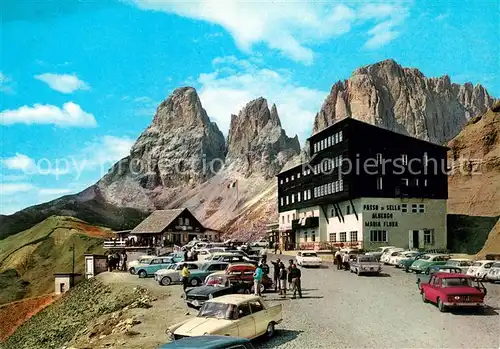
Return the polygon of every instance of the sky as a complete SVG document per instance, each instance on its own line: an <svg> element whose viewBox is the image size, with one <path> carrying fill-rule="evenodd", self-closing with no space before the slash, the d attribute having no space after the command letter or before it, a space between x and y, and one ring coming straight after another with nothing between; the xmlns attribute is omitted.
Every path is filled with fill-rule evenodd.
<svg viewBox="0 0 500 349"><path fill-rule="evenodd" d="M500 57L497 50L500 22L500 0L482 1L276 1L195 0L187 1L152 0L90 1L67 0L37 1L1 0L0 129L0 214L10 214L28 206L80 191L100 179L115 161L127 156L136 138L151 122L157 106L177 87L192 86L197 89L203 106L212 120L227 134L231 114L236 114L250 100L263 96L271 103L276 103L283 126L289 136L298 135L302 143L310 135L314 118L334 82L348 78L356 68L390 58L405 66L418 68L427 76L449 75L454 83L482 83L494 97L500 97Z"/></svg>

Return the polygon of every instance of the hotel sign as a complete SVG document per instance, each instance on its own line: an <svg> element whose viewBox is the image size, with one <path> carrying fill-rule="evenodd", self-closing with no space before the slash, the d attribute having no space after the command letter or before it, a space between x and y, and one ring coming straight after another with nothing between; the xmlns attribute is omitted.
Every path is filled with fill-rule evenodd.
<svg viewBox="0 0 500 349"><path fill-rule="evenodd" d="M398 222L394 217L394 212L400 212L401 208L400 205L369 205L365 204L363 207L363 211L372 211L366 215L372 219L365 221L365 227L375 227L382 228L397 227L399 226Z"/></svg>

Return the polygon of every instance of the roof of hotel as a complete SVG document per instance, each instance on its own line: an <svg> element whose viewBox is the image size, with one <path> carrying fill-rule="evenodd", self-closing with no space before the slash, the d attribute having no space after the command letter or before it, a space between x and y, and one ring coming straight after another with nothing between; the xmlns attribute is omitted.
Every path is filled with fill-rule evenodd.
<svg viewBox="0 0 500 349"><path fill-rule="evenodd" d="M153 211L152 213L131 231L131 234L152 233L160 233L178 217L186 208L179 208L181 209L159 210Z"/></svg>

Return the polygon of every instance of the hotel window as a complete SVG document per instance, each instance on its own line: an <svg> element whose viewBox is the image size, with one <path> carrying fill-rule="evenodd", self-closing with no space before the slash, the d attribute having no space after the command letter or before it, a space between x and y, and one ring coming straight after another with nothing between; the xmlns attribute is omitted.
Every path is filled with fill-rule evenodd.
<svg viewBox="0 0 500 349"><path fill-rule="evenodd" d="M417 187L418 187L419 183L419 179L417 178L415 178L414 181L414 186Z"/></svg>
<svg viewBox="0 0 500 349"><path fill-rule="evenodd" d="M343 158L341 154L339 157L339 167L341 167L342 166Z"/></svg>
<svg viewBox="0 0 500 349"><path fill-rule="evenodd" d="M330 147L331 145L331 139L329 136L327 139L327 147Z"/></svg>
<svg viewBox="0 0 500 349"><path fill-rule="evenodd" d="M293 174L291 177L291 181L293 181L295 178Z"/></svg>
<svg viewBox="0 0 500 349"><path fill-rule="evenodd" d="M376 158L377 164L381 164L382 162L382 155L381 153L377 153L376 156Z"/></svg>
<svg viewBox="0 0 500 349"><path fill-rule="evenodd" d="M317 197L318 195L318 188L315 187L313 190L314 197Z"/></svg>
<svg viewBox="0 0 500 349"><path fill-rule="evenodd" d="M281 178L280 183L281 184L283 184L283 180Z"/></svg>
<svg viewBox="0 0 500 349"><path fill-rule="evenodd" d="M314 147L313 145L314 149L314 152L317 152L317 143L314 143Z"/></svg>
<svg viewBox="0 0 500 349"><path fill-rule="evenodd" d="M424 230L424 244L434 244L435 241L434 230Z"/></svg>
<svg viewBox="0 0 500 349"><path fill-rule="evenodd" d="M288 183L289 179L287 176L285 181Z"/></svg>
<svg viewBox="0 0 500 349"><path fill-rule="evenodd" d="M292 194L291 197L291 203L293 204L295 201L295 194Z"/></svg>
<svg viewBox="0 0 500 349"><path fill-rule="evenodd" d="M290 215L287 215L287 223L290 223Z"/></svg>
<svg viewBox="0 0 500 349"><path fill-rule="evenodd" d="M311 190L308 190L308 199L311 199Z"/></svg>
<svg viewBox="0 0 500 349"><path fill-rule="evenodd" d="M424 187L427 187L427 179L424 179Z"/></svg>
<svg viewBox="0 0 500 349"><path fill-rule="evenodd" d="M343 136L342 131L341 131L338 133L339 137L339 142L342 142Z"/></svg>
<svg viewBox="0 0 500 349"><path fill-rule="evenodd" d="M336 233L330 233L329 236L329 241L332 242L336 242Z"/></svg>
<svg viewBox="0 0 500 349"><path fill-rule="evenodd" d="M357 242L355 241L358 241L358 235L357 237L358 232L356 231L351 231L350 234L350 239L351 243L353 241Z"/></svg>
<svg viewBox="0 0 500 349"><path fill-rule="evenodd" d="M402 163L403 165L407 165L408 163L408 158L407 154L402 154Z"/></svg>
<svg viewBox="0 0 500 349"><path fill-rule="evenodd" d="M309 199L307 197L307 192L305 189L303 195L304 196L304 200L305 200Z"/></svg>
<svg viewBox="0 0 500 349"><path fill-rule="evenodd" d="M335 217L336 216L335 211L334 209L331 209L331 217Z"/></svg>
<svg viewBox="0 0 500 349"><path fill-rule="evenodd" d="M428 155L426 151L423 156L423 159L424 165L427 165L428 161Z"/></svg>
<svg viewBox="0 0 500 349"><path fill-rule="evenodd" d="M401 204L401 210L403 213L407 213L408 211L408 206L405 202L404 204Z"/></svg>
<svg viewBox="0 0 500 349"><path fill-rule="evenodd" d="M280 199L280 206L283 206L284 202L284 200L282 196Z"/></svg>
<svg viewBox="0 0 500 349"><path fill-rule="evenodd" d="M350 207L351 209L350 205L347 205L346 208L346 215L349 215L350 213Z"/></svg>
<svg viewBox="0 0 500 349"><path fill-rule="evenodd" d="M335 144L339 143L339 135L337 132L334 136L334 142Z"/></svg>
<svg viewBox="0 0 500 349"><path fill-rule="evenodd" d="M311 232L311 241L314 242L315 242L315 232L313 232L315 231Z"/></svg>
<svg viewBox="0 0 500 349"><path fill-rule="evenodd" d="M407 188L409 184L409 179L407 178L403 178L401 179L402 181L402 185L406 186Z"/></svg>
<svg viewBox="0 0 500 349"><path fill-rule="evenodd" d="M183 225L183 219L184 218L180 217L178 219L178 225Z"/></svg>
<svg viewBox="0 0 500 349"><path fill-rule="evenodd" d="M297 173L297 179L299 179L301 175L301 173Z"/></svg>
<svg viewBox="0 0 500 349"><path fill-rule="evenodd" d="M308 238L308 233L306 232L304 232L304 241L307 242Z"/></svg>
<svg viewBox="0 0 500 349"><path fill-rule="evenodd" d="M184 221L184 225L189 226L190 224L189 218L185 218Z"/></svg>
<svg viewBox="0 0 500 349"><path fill-rule="evenodd" d="M388 242L388 238L387 231L383 230L371 230L370 233L370 241L373 242Z"/></svg>
<svg viewBox="0 0 500 349"><path fill-rule="evenodd" d="M300 202L301 200L301 193L299 193L301 192L297 193L297 202Z"/></svg>
<svg viewBox="0 0 500 349"><path fill-rule="evenodd" d="M425 213L425 204L419 204L419 213Z"/></svg>
<svg viewBox="0 0 500 349"><path fill-rule="evenodd" d="M284 215L280 218L282 218L282 224L286 223L285 222L285 216Z"/></svg>
<svg viewBox="0 0 500 349"><path fill-rule="evenodd" d="M416 213L418 212L418 208L417 204L412 204L411 207L412 213Z"/></svg>
<svg viewBox="0 0 500 349"><path fill-rule="evenodd" d="M382 190L383 186L383 182L382 177L377 177L377 179L376 186L377 190Z"/></svg>
<svg viewBox="0 0 500 349"><path fill-rule="evenodd" d="M296 217L294 212L292 215L292 220L295 220L295 216Z"/></svg>
<svg viewBox="0 0 500 349"><path fill-rule="evenodd" d="M344 232L340 232L340 240L338 241L342 242L346 242L346 234L348 233Z"/></svg>
<svg viewBox="0 0 500 349"><path fill-rule="evenodd" d="M343 191L343 180L340 180L339 186L340 188L339 187L340 191Z"/></svg>
<svg viewBox="0 0 500 349"><path fill-rule="evenodd" d="M290 197L286 196L286 205L289 205L289 198Z"/></svg>

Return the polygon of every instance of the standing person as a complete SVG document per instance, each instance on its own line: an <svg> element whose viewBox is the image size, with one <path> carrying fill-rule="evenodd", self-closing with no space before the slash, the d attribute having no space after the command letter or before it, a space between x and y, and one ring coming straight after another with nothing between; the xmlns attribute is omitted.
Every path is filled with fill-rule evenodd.
<svg viewBox="0 0 500 349"><path fill-rule="evenodd" d="M298 290L299 298L302 298L301 281L301 272L294 263L291 270L291 274L293 289L293 294L292 299L295 299Z"/></svg>
<svg viewBox="0 0 500 349"><path fill-rule="evenodd" d="M278 246L278 242L275 242L274 245L274 254L276 255L277 254Z"/></svg>
<svg viewBox="0 0 500 349"><path fill-rule="evenodd" d="M188 250L186 249L184 253L184 261L188 261Z"/></svg>
<svg viewBox="0 0 500 349"><path fill-rule="evenodd" d="M271 261L271 262L273 265L273 280L275 284L275 292L279 292L278 291L280 288L279 282L280 266L281 262L279 258L275 261Z"/></svg>
<svg viewBox="0 0 500 349"><path fill-rule="evenodd" d="M345 252L342 258L343 265L345 270L348 270L349 266L349 254L346 252Z"/></svg>
<svg viewBox="0 0 500 349"><path fill-rule="evenodd" d="M335 253L335 259L337 266L337 270L340 270L342 267L342 257L340 251L341 250L337 250Z"/></svg>
<svg viewBox="0 0 500 349"><path fill-rule="evenodd" d="M287 279L289 286L290 284L291 290L290 288L291 292L293 290L292 277L291 270L292 272L293 263L294 265L293 260L289 260L289 265L287 269Z"/></svg>
<svg viewBox="0 0 500 349"><path fill-rule="evenodd" d="M122 271L127 271L127 255L124 249L122 252Z"/></svg>
<svg viewBox="0 0 500 349"><path fill-rule="evenodd" d="M260 296L261 296L261 292L260 288L262 281L263 274L263 270L261 265L258 265L255 271L253 276L254 280L254 294Z"/></svg>
<svg viewBox="0 0 500 349"><path fill-rule="evenodd" d="M280 272L279 276L280 286L280 293L278 294L282 295L282 299L286 297L286 289L287 275L287 271L284 264L281 261L280 264Z"/></svg>
<svg viewBox="0 0 500 349"><path fill-rule="evenodd" d="M190 272L187 266L187 263L184 263L181 271L182 285L183 285L184 297L186 294L186 288L187 288L189 284L189 280Z"/></svg>

